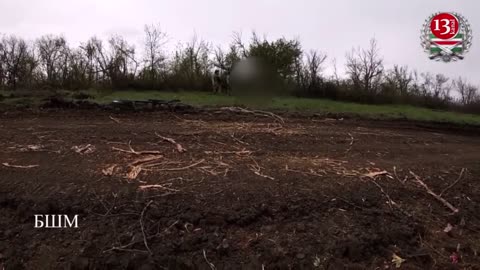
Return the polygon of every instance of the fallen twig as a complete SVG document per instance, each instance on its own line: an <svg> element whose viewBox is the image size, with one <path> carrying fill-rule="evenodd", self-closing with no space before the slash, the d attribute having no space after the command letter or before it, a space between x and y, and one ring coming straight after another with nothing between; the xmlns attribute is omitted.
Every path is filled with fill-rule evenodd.
<svg viewBox="0 0 480 270"><path fill-rule="evenodd" d="M140 223L143 237L144 243L144 244L150 255L152 254L152 253L148 245L147 237L145 231L143 221L144 216L148 208L153 202L153 200L152 200L150 201L149 201L142 211L140 218Z"/></svg>
<svg viewBox="0 0 480 270"><path fill-rule="evenodd" d="M395 201L393 201L389 195L389 194L384 191L383 187L374 180L371 180L371 182L379 188L381 192L387 199L389 203L388 203L390 208L392 208L392 206L398 206Z"/></svg>
<svg viewBox="0 0 480 270"><path fill-rule="evenodd" d="M396 170L396 166L394 166L393 169L394 175L397 180L398 181L403 184L406 184L404 183L408 180L408 176L404 176L406 177L402 180L398 177Z"/></svg>
<svg viewBox="0 0 480 270"><path fill-rule="evenodd" d="M62 151L58 150L52 150L44 149L46 148L42 145L28 145L24 146L20 145L17 145L13 147L9 147L9 149L12 149L17 150L21 152L41 152L56 153L58 154Z"/></svg>
<svg viewBox="0 0 480 270"><path fill-rule="evenodd" d="M429 194L439 201L452 211L452 212L457 213L459 212L459 209L455 207L447 201L440 196L433 192L420 178L420 177L411 171L410 170L410 174L415 178L416 182L422 186L427 192Z"/></svg>
<svg viewBox="0 0 480 270"><path fill-rule="evenodd" d="M165 185L160 185L159 184L155 185L145 185L139 186L140 191L141 190L152 189L162 189L175 192L179 192L180 190L170 188L163 186Z"/></svg>
<svg viewBox="0 0 480 270"><path fill-rule="evenodd" d="M166 137L160 135L156 132L155 131L155 135L165 141L170 142L170 143L175 145L177 149L178 152L182 153L187 151L181 144L177 143L174 139Z"/></svg>
<svg viewBox="0 0 480 270"><path fill-rule="evenodd" d="M345 152L345 154L351 151L352 148L355 140L352 134L350 133L347 134L349 135L351 140L350 139L349 147Z"/></svg>
<svg viewBox="0 0 480 270"><path fill-rule="evenodd" d="M257 115L266 117L270 117L284 124L285 122L283 118L273 113L265 111L255 110L249 110L239 107L223 107L219 109L222 110L239 113L245 113Z"/></svg>
<svg viewBox="0 0 480 270"><path fill-rule="evenodd" d="M121 122L120 120L111 116L109 116L109 118L118 124L122 123Z"/></svg>
<svg viewBox="0 0 480 270"><path fill-rule="evenodd" d="M129 164L132 166L143 165L146 163L149 163L153 161L155 161L164 157L161 155L151 155L153 156L144 157L146 158L141 158L136 160Z"/></svg>
<svg viewBox="0 0 480 270"><path fill-rule="evenodd" d="M241 139L243 139L244 136L240 139L236 138L234 133L230 135L234 141L238 142L238 143L246 145L250 145L250 144L243 141Z"/></svg>
<svg viewBox="0 0 480 270"><path fill-rule="evenodd" d="M185 167L175 168L164 168L154 169L157 171L179 171L189 169L198 165L206 161L203 159L195 163Z"/></svg>
<svg viewBox="0 0 480 270"><path fill-rule="evenodd" d="M464 173L465 173L466 169L467 168L462 168L462 169L457 180L447 187L439 194L439 196L443 196L443 194L444 194L450 189L454 187L462 178Z"/></svg>
<svg viewBox="0 0 480 270"><path fill-rule="evenodd" d="M112 176L114 172L114 169L118 166L116 165L112 165L102 170L102 173L106 176Z"/></svg>
<svg viewBox="0 0 480 270"><path fill-rule="evenodd" d="M272 177L261 173L261 166L251 157L250 156L251 160L256 164L254 165L248 165L248 166L254 174L258 175L258 176L272 180L274 180L276 179Z"/></svg>
<svg viewBox="0 0 480 270"><path fill-rule="evenodd" d="M301 170L290 169L288 165L289 164L285 165L285 170L291 172L299 173L305 175L309 175L323 177L324 175L319 174L312 169L309 170L309 172L299 171ZM326 172L325 173L326 175Z"/></svg>
<svg viewBox="0 0 480 270"><path fill-rule="evenodd" d="M254 152L244 149L240 151L208 151L204 151L204 153L209 155L212 154L234 154L240 156L248 156L252 154Z"/></svg>
<svg viewBox="0 0 480 270"><path fill-rule="evenodd" d="M14 168L27 169L38 167L40 166L38 165L12 165L8 163L2 163L3 166L8 167Z"/></svg>
<svg viewBox="0 0 480 270"><path fill-rule="evenodd" d="M373 179L378 176L388 174L388 172L386 171L381 171L377 172L371 172L363 175L363 176L368 177Z"/></svg>
<svg viewBox="0 0 480 270"><path fill-rule="evenodd" d="M92 145L91 144L87 144L85 145L73 146L71 149L75 151L77 153L82 155L85 154L89 154L94 152L96 148Z"/></svg>
<svg viewBox="0 0 480 270"><path fill-rule="evenodd" d="M127 173L126 177L131 180L135 180L141 172L142 170L142 166L133 166L129 172Z"/></svg>
<svg viewBox="0 0 480 270"><path fill-rule="evenodd" d="M114 147L112 147L112 151L113 150L130 154L139 155L151 154L156 155L161 154L161 152L159 151L135 151L131 146L131 142L130 140L128 144L129 150L125 150L120 148Z"/></svg>
<svg viewBox="0 0 480 270"><path fill-rule="evenodd" d="M206 255L206 251L204 250L203 250L203 255L205 260L211 269L212 270L216 270L216 269L215 265L208 260Z"/></svg>
<svg viewBox="0 0 480 270"><path fill-rule="evenodd" d="M412 215L406 212L397 204L383 188L383 187L374 180L371 180L371 182L379 188L381 193L387 198L389 206L393 211L392 206L396 207L400 212L408 217L412 217Z"/></svg>

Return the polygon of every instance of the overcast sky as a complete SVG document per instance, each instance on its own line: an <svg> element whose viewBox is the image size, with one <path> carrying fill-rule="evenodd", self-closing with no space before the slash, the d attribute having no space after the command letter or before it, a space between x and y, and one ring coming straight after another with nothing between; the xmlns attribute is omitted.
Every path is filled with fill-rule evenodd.
<svg viewBox="0 0 480 270"><path fill-rule="evenodd" d="M407 65L418 70L444 74L450 77L464 76L474 83L480 86L480 2L476 0L402 0L395 1L377 0L248 0L71 0L0 0L0 34L15 34L31 40L45 34L63 34L73 46L85 41L92 36L107 37L113 34L120 34L132 42L138 44L137 49L142 50L140 45L143 38L143 25L148 24L160 24L170 37L172 47L180 41L187 41L196 33L200 37L215 44L228 44L234 31L242 32L246 39L252 30L269 38L287 37L300 39L305 50L316 49L326 53L330 61L336 57L339 70L343 69L345 53L357 46L367 47L370 39L374 37L377 39L387 67L394 64ZM426 18L437 11L452 11L460 13L468 19L473 29L473 45L463 61L452 63L435 62L428 59L420 44L420 29Z"/></svg>

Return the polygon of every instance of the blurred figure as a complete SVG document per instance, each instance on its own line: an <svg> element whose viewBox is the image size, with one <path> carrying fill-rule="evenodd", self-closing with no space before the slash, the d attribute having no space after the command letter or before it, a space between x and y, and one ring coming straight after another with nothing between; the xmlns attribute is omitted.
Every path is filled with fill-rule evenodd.
<svg viewBox="0 0 480 270"><path fill-rule="evenodd" d="M215 69L215 70L212 76L212 81L213 91L215 94L222 93L222 81L220 71L219 69Z"/></svg>
<svg viewBox="0 0 480 270"><path fill-rule="evenodd" d="M261 58L251 57L250 58L244 59L239 62L234 66L230 76L230 85L232 94L241 102L246 104L263 105L271 101L278 87L278 74L266 63Z"/></svg>

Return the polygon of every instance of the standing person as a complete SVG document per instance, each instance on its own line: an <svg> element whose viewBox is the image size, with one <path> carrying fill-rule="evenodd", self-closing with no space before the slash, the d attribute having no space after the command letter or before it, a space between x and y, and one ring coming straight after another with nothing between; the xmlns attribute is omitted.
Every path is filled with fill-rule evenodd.
<svg viewBox="0 0 480 270"><path fill-rule="evenodd" d="M221 77L220 70L216 69L212 77L212 84L214 93L222 93L222 82Z"/></svg>

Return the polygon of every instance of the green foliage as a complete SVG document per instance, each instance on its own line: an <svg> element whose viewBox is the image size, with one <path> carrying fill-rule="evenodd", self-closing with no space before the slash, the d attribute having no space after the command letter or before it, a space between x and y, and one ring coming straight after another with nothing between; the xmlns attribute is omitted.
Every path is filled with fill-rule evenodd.
<svg viewBox="0 0 480 270"><path fill-rule="evenodd" d="M266 38L260 39L254 32L253 35L252 42L249 48L248 55L259 58L271 65L285 81L293 78L295 74L295 65L301 58L302 54L302 50L300 42L296 40L287 40L283 38L270 42Z"/></svg>

